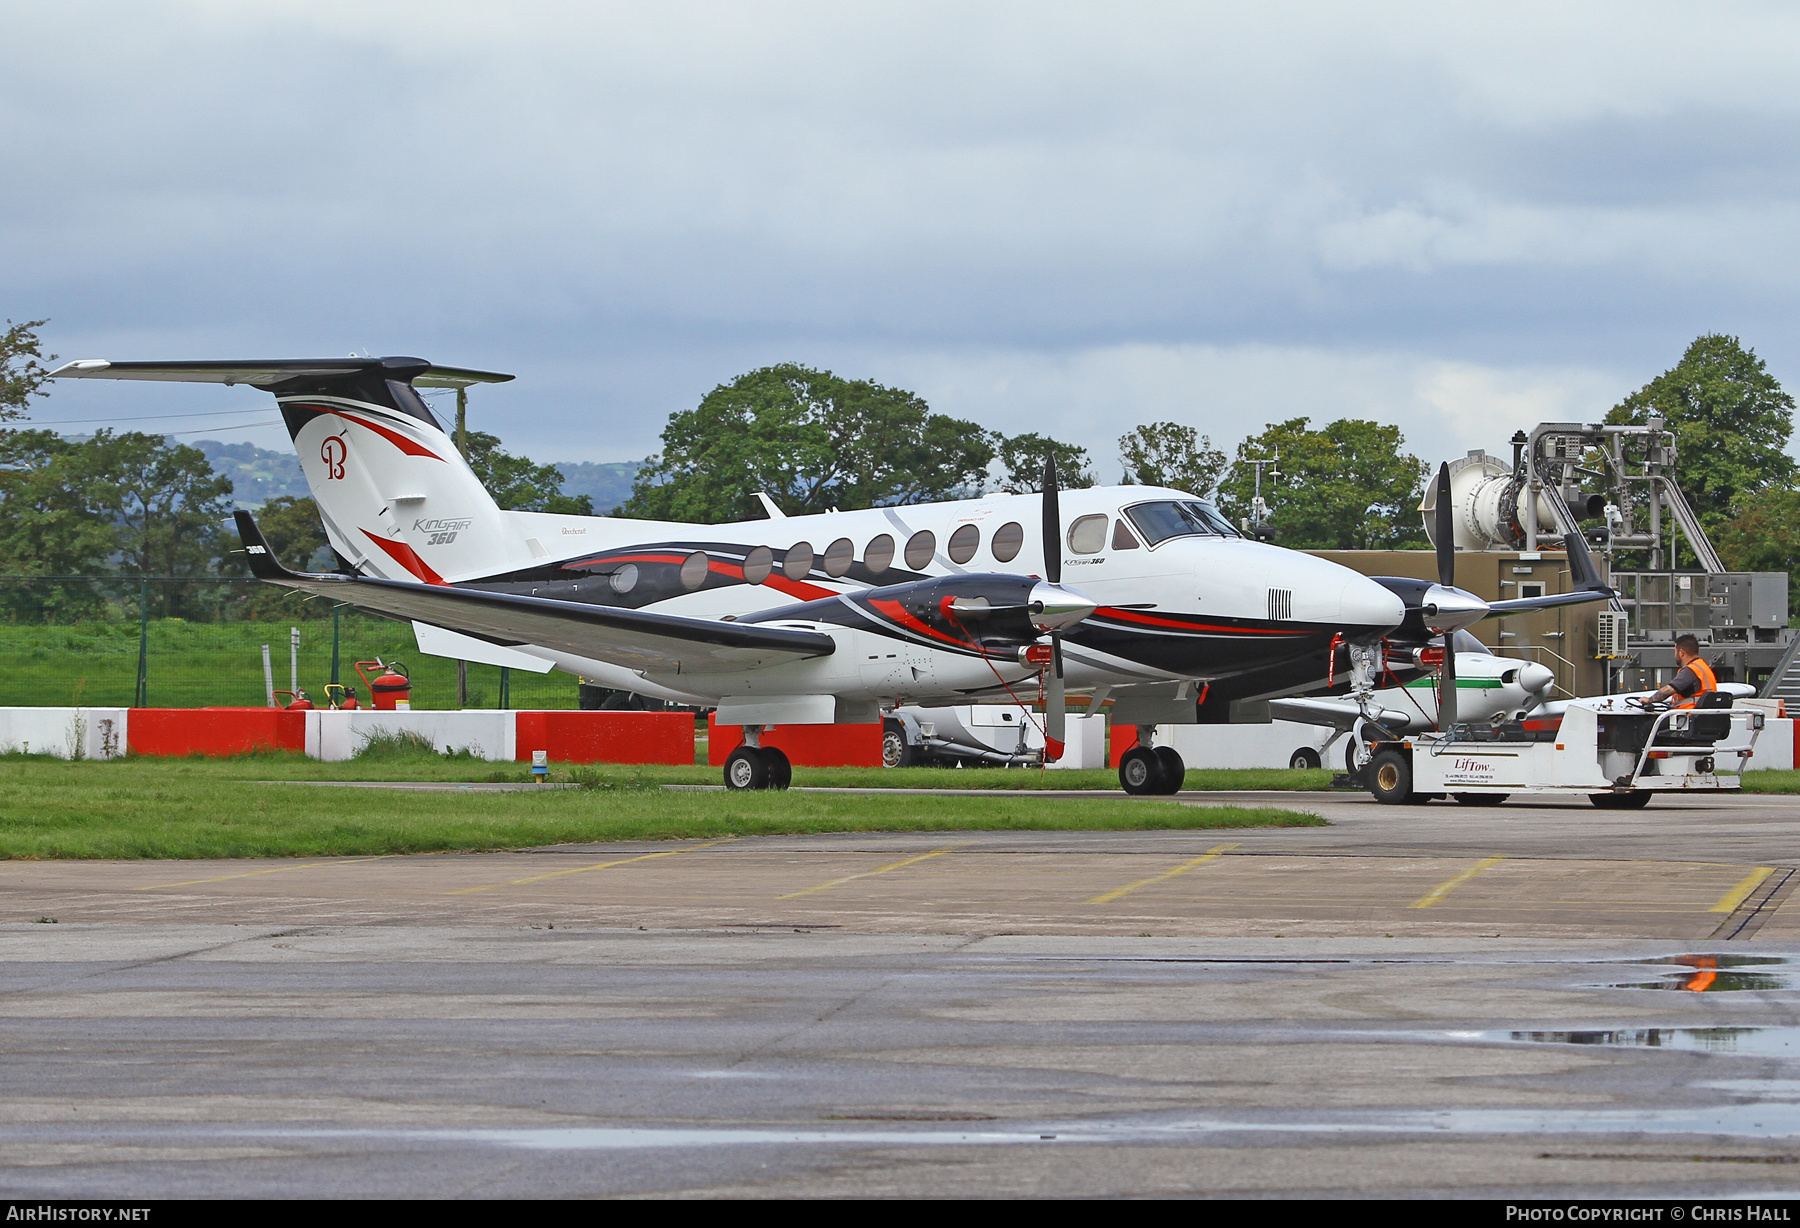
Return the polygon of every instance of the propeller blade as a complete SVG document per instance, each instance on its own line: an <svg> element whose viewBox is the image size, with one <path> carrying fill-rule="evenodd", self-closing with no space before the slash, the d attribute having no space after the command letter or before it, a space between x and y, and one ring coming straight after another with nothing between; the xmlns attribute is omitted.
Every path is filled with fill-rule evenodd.
<svg viewBox="0 0 1800 1228"><path fill-rule="evenodd" d="M1054 461L1054 456L1046 458L1042 495L1042 527L1044 554L1044 578L1054 584L1059 584L1061 575L1061 539L1059 501Z"/></svg>
<svg viewBox="0 0 1800 1228"><path fill-rule="evenodd" d="M1434 515L1434 539L1436 550L1439 583L1447 588L1455 585L1454 543L1454 526L1451 503L1451 486L1447 463L1443 463L1437 476Z"/></svg>
<svg viewBox="0 0 1800 1228"><path fill-rule="evenodd" d="M1447 633L1443 636L1444 650L1444 659L1440 670L1438 704L1438 729L1446 731L1457 722L1456 659L1453 635Z"/></svg>
<svg viewBox="0 0 1800 1228"><path fill-rule="evenodd" d="M1066 695L1063 669L1062 638L1059 632L1053 632L1051 637L1052 661L1046 676L1046 759L1050 761L1061 760L1066 743Z"/></svg>

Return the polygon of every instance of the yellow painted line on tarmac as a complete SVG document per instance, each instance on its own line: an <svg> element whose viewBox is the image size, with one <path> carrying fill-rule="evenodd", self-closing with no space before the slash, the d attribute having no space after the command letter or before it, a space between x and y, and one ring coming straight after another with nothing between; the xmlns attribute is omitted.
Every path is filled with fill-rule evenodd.
<svg viewBox="0 0 1800 1228"><path fill-rule="evenodd" d="M726 837L721 839L683 848L586 865L508 881L452 891L449 895L466 894L519 885L528 885L560 877L649 860L674 856L711 847L737 839L737 837Z"/></svg>
<svg viewBox="0 0 1800 1228"><path fill-rule="evenodd" d="M133 888L130 890L150 890L193 885L197 885L302 869L346 865L384 859L393 855L378 855L380 856L276 867L268 869L172 883L150 885Z"/></svg>
<svg viewBox="0 0 1800 1228"><path fill-rule="evenodd" d="M825 891L855 880L882 874L946 854L958 848L967 847L967 841L891 863L869 871L848 875L795 892L777 896L780 900L793 899Z"/></svg>
<svg viewBox="0 0 1800 1228"><path fill-rule="evenodd" d="M1758 867L1740 881L1716 903L1709 910L1716 913L1733 913L1764 880L1774 873L1773 867Z"/></svg>
<svg viewBox="0 0 1800 1228"><path fill-rule="evenodd" d="M1140 880L1091 898L1084 902L1090 904L1102 904L1111 902L1125 895L1144 887L1156 884L1186 873L1198 867L1218 859L1230 850L1240 846L1237 842L1217 845L1202 855L1153 876Z"/></svg>
<svg viewBox="0 0 1800 1228"><path fill-rule="evenodd" d="M1490 869L1505 859L1500 856L1493 856L1479 861L1445 882L1440 884L1418 900L1407 907L1417 909L1431 907L1439 903L1458 887Z"/></svg>

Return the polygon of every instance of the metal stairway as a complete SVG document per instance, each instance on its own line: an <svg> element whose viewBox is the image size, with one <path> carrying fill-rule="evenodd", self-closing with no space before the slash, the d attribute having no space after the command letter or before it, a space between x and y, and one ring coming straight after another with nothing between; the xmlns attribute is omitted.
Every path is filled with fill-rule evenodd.
<svg viewBox="0 0 1800 1228"><path fill-rule="evenodd" d="M1760 698L1778 698L1785 701L1790 711L1800 710L1800 636L1796 636L1780 660L1760 693Z"/></svg>

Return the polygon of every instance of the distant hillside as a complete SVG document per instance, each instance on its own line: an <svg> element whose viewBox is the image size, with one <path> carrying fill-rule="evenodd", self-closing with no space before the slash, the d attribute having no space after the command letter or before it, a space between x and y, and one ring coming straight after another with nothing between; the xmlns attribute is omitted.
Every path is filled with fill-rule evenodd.
<svg viewBox="0 0 1800 1228"><path fill-rule="evenodd" d="M311 493L303 474L296 453L265 450L249 443L224 443L214 440L201 440L192 445L204 453L215 472L231 479L234 487L233 498L239 508L254 510L272 498L285 496L306 497Z"/></svg>
<svg viewBox="0 0 1800 1228"><path fill-rule="evenodd" d="M214 440L202 440L192 444L205 454L214 470L230 478L234 485L234 499L238 507L254 510L270 499L285 496L305 497L311 495L295 453L266 450L249 443L224 443ZM564 462L554 465L564 477L562 490L568 495L590 495L596 513L606 514L629 497L633 478L642 462Z"/></svg>
<svg viewBox="0 0 1800 1228"><path fill-rule="evenodd" d="M635 473L642 467L640 461L602 463L582 462L555 462L555 468L564 476L562 491L570 496L590 495L595 514L607 514L629 497Z"/></svg>

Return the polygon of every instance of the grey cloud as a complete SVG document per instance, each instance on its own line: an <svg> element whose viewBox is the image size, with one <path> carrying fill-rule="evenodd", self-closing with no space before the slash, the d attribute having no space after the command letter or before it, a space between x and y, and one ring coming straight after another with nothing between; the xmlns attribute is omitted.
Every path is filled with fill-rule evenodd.
<svg viewBox="0 0 1800 1228"><path fill-rule="evenodd" d="M642 455L665 414L747 367L796 357L891 381L885 371L937 372L961 405L973 394L941 356L1042 354L1047 367L1118 347L1236 346L1271 355L1295 348L1493 365L1652 374L1702 328L1737 330L1779 364L1791 357L1795 106L1780 83L1800 35L1781 9L1698 10L1654 5L1564 7L1028 5L238 5L8 5L0 84L0 256L5 314L55 316L53 339L65 353L126 344L110 356L330 353L357 347L522 370L529 380L482 396L510 439L534 453ZM994 425L1023 430L1029 410L997 397ZM58 391L70 414L111 393Z"/></svg>

